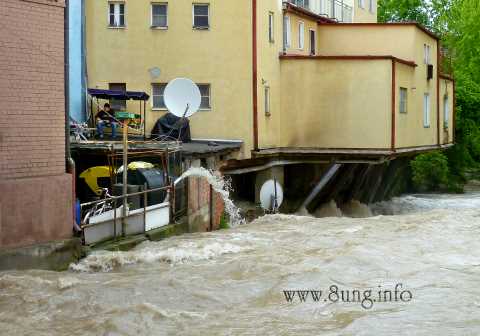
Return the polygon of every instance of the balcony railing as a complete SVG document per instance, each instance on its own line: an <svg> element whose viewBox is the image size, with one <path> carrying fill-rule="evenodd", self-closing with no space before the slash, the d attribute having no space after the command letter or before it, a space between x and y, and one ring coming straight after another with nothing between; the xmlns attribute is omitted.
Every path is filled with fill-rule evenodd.
<svg viewBox="0 0 480 336"><path fill-rule="evenodd" d="M353 20L353 9L350 5L345 4L343 0L287 0L292 4L310 11L315 14L324 16L328 18L336 20L342 22L351 23Z"/></svg>
<svg viewBox="0 0 480 336"><path fill-rule="evenodd" d="M311 10L310 7L310 0L289 0L287 1L299 7L309 10Z"/></svg>

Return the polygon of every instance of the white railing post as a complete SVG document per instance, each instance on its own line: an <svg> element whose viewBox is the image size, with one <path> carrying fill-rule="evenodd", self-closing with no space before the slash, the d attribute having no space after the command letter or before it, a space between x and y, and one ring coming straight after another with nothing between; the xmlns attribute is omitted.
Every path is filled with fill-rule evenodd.
<svg viewBox="0 0 480 336"><path fill-rule="evenodd" d="M342 22L344 22L344 0L342 0L341 3L341 10Z"/></svg>

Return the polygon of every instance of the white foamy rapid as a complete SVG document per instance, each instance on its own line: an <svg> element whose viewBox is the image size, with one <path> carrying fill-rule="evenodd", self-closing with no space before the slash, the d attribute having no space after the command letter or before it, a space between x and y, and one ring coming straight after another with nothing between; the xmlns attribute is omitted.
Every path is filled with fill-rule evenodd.
<svg viewBox="0 0 480 336"><path fill-rule="evenodd" d="M229 215L229 225L233 227L246 223L240 212L240 210L233 202L230 198L231 185L220 173L216 173L208 170L202 167L193 167L189 169L176 180L179 181L189 177L198 177L205 178L212 187L214 191L221 195L222 199L223 199L226 213Z"/></svg>
<svg viewBox="0 0 480 336"><path fill-rule="evenodd" d="M473 193L465 195L455 195L451 194L447 195L439 194L420 194L401 197L397 197L389 201L377 203L369 206L374 216L375 215L401 215L429 211L439 209L461 210L476 209L480 209L480 193Z"/></svg>
<svg viewBox="0 0 480 336"><path fill-rule="evenodd" d="M143 264L164 263L174 265L197 261L213 259L224 254L234 253L238 253L247 249L229 242L218 242L207 239L192 241L184 241L183 238L173 238L164 244L157 242L146 242L131 251L121 252L123 251L116 252L102 251L94 252L78 263L70 265L70 270L78 272L108 272L119 269L124 266L138 264Z"/></svg>
<svg viewBox="0 0 480 336"><path fill-rule="evenodd" d="M373 216L372 212L370 207L358 201L354 200L339 206L334 200L333 200L321 205L311 215L306 208L302 208L296 212L296 216L307 216L319 218L338 217L363 218L367 218Z"/></svg>

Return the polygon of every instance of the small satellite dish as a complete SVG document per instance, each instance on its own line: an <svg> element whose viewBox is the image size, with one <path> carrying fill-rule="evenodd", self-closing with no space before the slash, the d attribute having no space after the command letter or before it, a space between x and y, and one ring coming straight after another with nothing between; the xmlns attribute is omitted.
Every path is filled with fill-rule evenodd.
<svg viewBox="0 0 480 336"><path fill-rule="evenodd" d="M184 78L178 78L171 81L166 87L164 91L164 98L165 104L169 112L179 117L189 117L196 113L200 107L201 101L201 94L199 88L192 80Z"/></svg>
<svg viewBox="0 0 480 336"><path fill-rule="evenodd" d="M260 200L262 208L267 211L276 212L283 202L283 190L281 184L273 179L264 183L260 191Z"/></svg>
<svg viewBox="0 0 480 336"><path fill-rule="evenodd" d="M161 72L160 68L156 67L152 67L154 68L151 68L147 71L149 72L152 79L156 79L160 77L161 73Z"/></svg>

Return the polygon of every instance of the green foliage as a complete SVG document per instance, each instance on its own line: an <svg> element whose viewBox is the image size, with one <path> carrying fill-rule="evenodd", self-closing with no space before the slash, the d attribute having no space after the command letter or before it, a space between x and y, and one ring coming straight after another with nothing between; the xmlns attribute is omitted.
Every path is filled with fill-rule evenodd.
<svg viewBox="0 0 480 336"><path fill-rule="evenodd" d="M479 169L480 155L480 0L379 0L379 21L384 22L416 21L435 31L442 39L442 46L447 55L443 63L443 70L451 71L456 81L456 112L456 145L446 152L449 171L449 188L457 192L466 179L465 171ZM417 181L418 183L422 172L419 166L428 166L424 158L419 157L417 165L418 172ZM438 184L430 188L439 188ZM427 170L422 173L428 174ZM430 180L436 180L436 177Z"/></svg>
<svg viewBox="0 0 480 336"><path fill-rule="evenodd" d="M456 140L457 144L455 148L448 153L450 165L454 175L464 178L466 169L477 167L480 160L480 36L480 2L476 0L450 0L450 12L439 17L440 26L446 27L443 37L443 43L448 49L451 55L454 74L456 81L457 110L456 131L457 136Z"/></svg>
<svg viewBox="0 0 480 336"><path fill-rule="evenodd" d="M437 190L442 186L446 186L449 182L449 176L450 174L447 156L440 152L432 152L430 153L422 154L416 157L411 163L414 186L419 190Z"/></svg>
<svg viewBox="0 0 480 336"><path fill-rule="evenodd" d="M430 18L428 12L428 2L425 0L380 0L378 3L378 18L379 22L409 22L414 21L422 24L425 26L430 26Z"/></svg>

